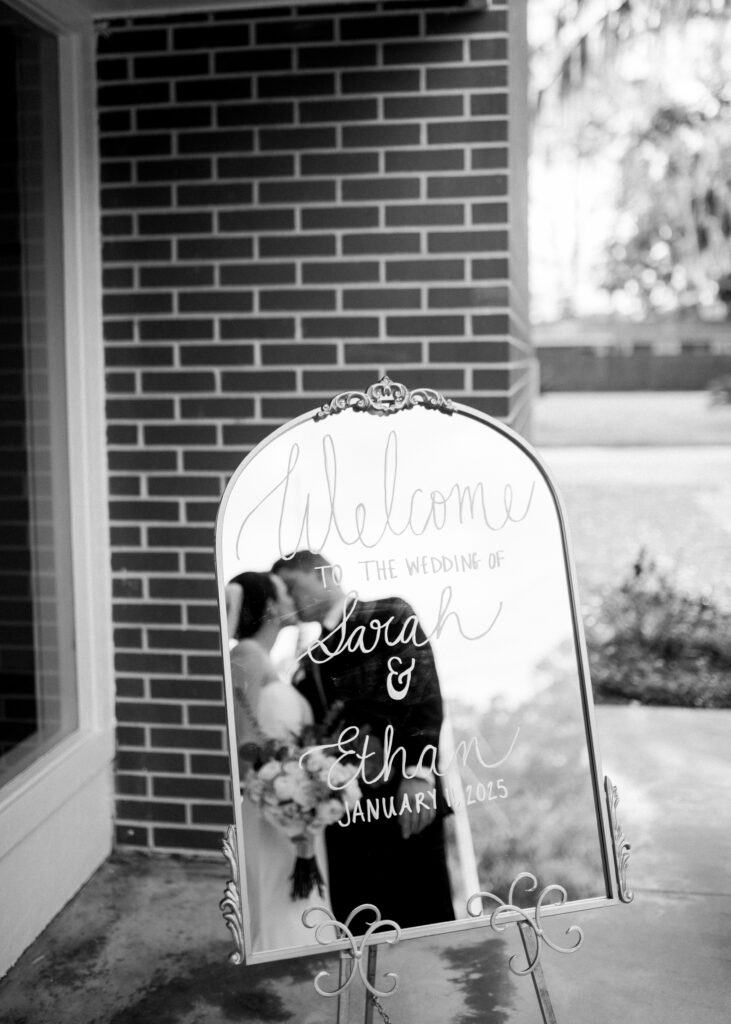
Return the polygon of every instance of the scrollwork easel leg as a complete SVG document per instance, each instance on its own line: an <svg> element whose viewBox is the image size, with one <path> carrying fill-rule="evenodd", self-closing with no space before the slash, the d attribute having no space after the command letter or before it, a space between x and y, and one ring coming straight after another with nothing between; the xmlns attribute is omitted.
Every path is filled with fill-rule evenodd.
<svg viewBox="0 0 731 1024"><path fill-rule="evenodd" d="M348 950L341 950L339 958L339 978L338 985L339 993L337 997L337 1024L348 1024L349 1016L350 989L349 980L355 968L354 959Z"/></svg>
<svg viewBox="0 0 731 1024"><path fill-rule="evenodd" d="M367 978L371 986L375 987L377 968L378 945L372 945L368 947ZM364 1024L373 1024L374 1001L367 989L366 994L364 1020Z"/></svg>
<svg viewBox="0 0 731 1024"><path fill-rule="evenodd" d="M240 872L238 860L236 829L232 824L228 828L222 844L224 856L229 866L232 876L225 887L224 896L219 904L224 920L234 942L234 952L230 954L229 958L232 963L240 966L244 961L243 923L240 882Z"/></svg>
<svg viewBox="0 0 731 1024"><path fill-rule="evenodd" d="M536 960L536 967L530 972L538 1004L541 1012L543 1024L558 1024L552 1005L547 985L540 961L537 957L538 947L540 940L531 927L523 921L518 921L517 924L528 963Z"/></svg>
<svg viewBox="0 0 731 1024"><path fill-rule="evenodd" d="M627 872L631 847L627 841L617 817L617 808L619 801L617 789L609 777L605 776L605 789L611 834L613 852L619 899L624 903L630 903L634 898L634 894L627 884Z"/></svg>

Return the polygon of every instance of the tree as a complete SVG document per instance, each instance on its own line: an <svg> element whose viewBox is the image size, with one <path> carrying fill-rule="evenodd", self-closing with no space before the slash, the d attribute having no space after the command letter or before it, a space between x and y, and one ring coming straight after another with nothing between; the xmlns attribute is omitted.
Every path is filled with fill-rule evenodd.
<svg viewBox="0 0 731 1024"><path fill-rule="evenodd" d="M614 178L616 216L597 259L595 284L615 298L614 307L646 313L690 310L722 302L731 316L731 190L728 183L731 153L731 0L535 0L535 9L542 12L533 39L535 155L541 169L562 160L589 166L594 177L601 171Z"/></svg>
<svg viewBox="0 0 731 1024"><path fill-rule="evenodd" d="M636 295L645 313L693 310L720 300L731 317L731 193L727 182L731 161L731 112L729 102L720 100L713 114L682 105L660 106L651 113L648 125L631 134L620 165L621 179L620 206L627 214L625 232L608 245L603 286L611 292L628 289Z"/></svg>

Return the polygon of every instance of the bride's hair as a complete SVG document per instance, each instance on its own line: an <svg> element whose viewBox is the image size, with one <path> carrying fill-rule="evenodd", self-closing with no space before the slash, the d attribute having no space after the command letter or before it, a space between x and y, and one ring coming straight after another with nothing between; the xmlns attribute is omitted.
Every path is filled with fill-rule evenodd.
<svg viewBox="0 0 731 1024"><path fill-rule="evenodd" d="M278 559L272 566L272 572L278 573L282 570L289 570L305 572L313 572L317 569L328 569L332 567L321 554L317 554L307 549L301 549L286 555Z"/></svg>
<svg viewBox="0 0 731 1024"><path fill-rule="evenodd" d="M253 635L259 630L265 621L268 602L277 600L277 594L274 583L269 574L261 572L244 572L233 578L230 582L238 584L242 587L243 596L239 618L236 629L236 639L240 640Z"/></svg>

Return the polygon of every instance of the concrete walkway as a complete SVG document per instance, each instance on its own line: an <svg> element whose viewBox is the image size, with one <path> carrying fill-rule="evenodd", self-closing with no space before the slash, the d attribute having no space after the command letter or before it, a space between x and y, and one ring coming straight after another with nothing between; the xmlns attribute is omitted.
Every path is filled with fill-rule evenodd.
<svg viewBox="0 0 731 1024"><path fill-rule="evenodd" d="M656 446L731 445L731 404L711 406L707 392L596 392L566 393L556 392L541 395L535 404L533 416L534 442L539 446Z"/></svg>
<svg viewBox="0 0 731 1024"><path fill-rule="evenodd" d="M586 955L552 958L546 968L559 1022L641 1022L645 1024L726 1024L731 1013L731 712L631 707L600 707L598 721L604 768L620 790L620 821L632 845L630 877L636 901L609 912L594 912L584 917Z"/></svg>
<svg viewBox="0 0 731 1024"><path fill-rule="evenodd" d="M696 589L710 589L725 602L731 602L731 405L710 406L706 392L555 393L541 396L535 404L533 442L559 488L566 510L581 592L588 600L625 575L641 548L660 561L677 577L678 582Z"/></svg>
<svg viewBox="0 0 731 1024"><path fill-rule="evenodd" d="M581 949L566 957L545 949L543 966L559 1024L615 1024L616 1020L646 1024L727 1024L731 1003L731 777L728 758L731 712L629 707L598 708L598 737L604 768L620 790L620 821L632 846L629 880L635 892L634 903L550 920L546 930L560 944L569 925L580 924L586 934ZM252 968L235 968L225 962L230 946L217 906L227 874L224 864L136 857L109 862L57 918L0 985L0 1019L5 1024L208 1024L215 1022L334 1024L335 1003L316 996L311 979L319 969L337 971L333 958L317 957ZM506 940L485 928L455 935L407 941L380 956L380 971L396 971L402 980L398 992L384 1004L394 1024L539 1024L540 1017L530 981L512 976L506 958L520 949L515 935ZM362 989L354 987L350 1020L362 1022Z"/></svg>
<svg viewBox="0 0 731 1024"><path fill-rule="evenodd" d="M731 606L731 446L703 447L539 448L539 453L559 489L566 511L569 534L577 567L580 593L588 599L625 576L641 548L660 561L682 586L711 592Z"/></svg>

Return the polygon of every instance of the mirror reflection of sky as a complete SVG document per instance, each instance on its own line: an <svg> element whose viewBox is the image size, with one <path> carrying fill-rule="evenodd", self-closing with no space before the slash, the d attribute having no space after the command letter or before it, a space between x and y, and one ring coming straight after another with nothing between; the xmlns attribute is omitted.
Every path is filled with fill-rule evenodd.
<svg viewBox="0 0 731 1024"><path fill-rule="evenodd" d="M513 441L468 416L418 408L379 418L349 411L281 433L253 458L228 499L222 542L224 575L227 579L244 569L267 570L276 559L297 547L321 547L324 559L343 568L342 586L365 600L397 594L411 604L427 634L442 630L431 638L444 695L484 710L497 695L508 708L524 702L551 682L542 666L554 652L572 642L573 633L559 521L549 488L538 468Z"/></svg>

